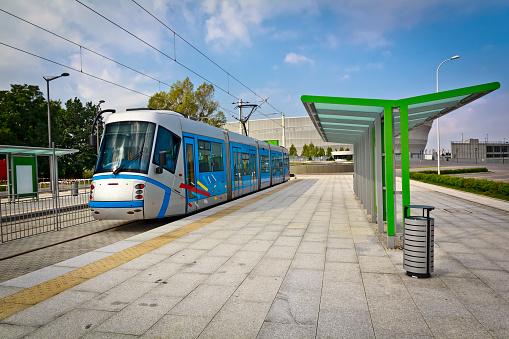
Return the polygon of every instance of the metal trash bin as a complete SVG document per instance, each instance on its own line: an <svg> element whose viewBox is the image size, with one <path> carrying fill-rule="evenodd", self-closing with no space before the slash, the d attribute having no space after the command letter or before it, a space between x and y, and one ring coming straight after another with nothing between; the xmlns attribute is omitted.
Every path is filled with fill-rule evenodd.
<svg viewBox="0 0 509 339"><path fill-rule="evenodd" d="M72 196L78 196L78 183L75 181L74 180L71 184L71 192Z"/></svg>
<svg viewBox="0 0 509 339"><path fill-rule="evenodd" d="M420 278L429 278L434 269L434 219L429 216L431 210L436 207L424 205L409 205L404 207L404 249L403 266L409 276ZM422 209L422 216L408 216L407 211L413 209Z"/></svg>

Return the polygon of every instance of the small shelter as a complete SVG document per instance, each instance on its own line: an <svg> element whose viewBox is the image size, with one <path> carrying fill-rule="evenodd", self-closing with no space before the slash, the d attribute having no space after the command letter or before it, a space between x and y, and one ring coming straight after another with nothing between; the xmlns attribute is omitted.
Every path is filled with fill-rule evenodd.
<svg viewBox="0 0 509 339"><path fill-rule="evenodd" d="M388 247L394 248L396 237L396 195L402 194L402 206L410 205L409 158L409 130L447 114L499 88L501 83L495 82L429 94L397 100L369 99L303 95L301 99L316 128L324 141L339 143L350 143L354 145L354 190L369 215L373 223L377 222L379 232L385 232L386 225ZM401 139L401 190L396 190L395 139L399 135Z"/></svg>
<svg viewBox="0 0 509 339"><path fill-rule="evenodd" d="M50 158L50 163L54 164L49 168L53 168L51 182L52 192L55 193L57 189L58 178L57 157L78 152L80 150L74 149L46 148L37 147L0 145L0 154L6 155L6 159L5 163L7 190L9 199L25 197L38 197L38 179L37 157L45 156Z"/></svg>

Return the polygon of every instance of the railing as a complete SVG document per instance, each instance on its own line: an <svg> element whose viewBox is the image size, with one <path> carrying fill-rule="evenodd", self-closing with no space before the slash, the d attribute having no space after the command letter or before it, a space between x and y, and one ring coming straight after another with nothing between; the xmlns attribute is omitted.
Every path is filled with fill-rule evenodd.
<svg viewBox="0 0 509 339"><path fill-rule="evenodd" d="M1 241L5 242L30 236L47 232L54 231L92 221L94 221L88 205L89 199L89 193L88 188L83 185L80 189L75 186L70 185L68 189L63 189L59 191L57 196L52 196L51 191L44 192L39 192L38 197L25 198L21 198L4 194L0 196L0 212L1 216L0 221Z"/></svg>

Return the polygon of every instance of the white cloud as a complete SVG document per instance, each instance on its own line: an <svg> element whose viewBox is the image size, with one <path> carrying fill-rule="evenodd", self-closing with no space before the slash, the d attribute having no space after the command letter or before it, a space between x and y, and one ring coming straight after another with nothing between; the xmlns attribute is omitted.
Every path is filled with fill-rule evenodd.
<svg viewBox="0 0 509 339"><path fill-rule="evenodd" d="M214 45L219 48L228 47L236 43L246 46L251 45L251 36L268 31L263 27L263 23L267 20L282 14L286 15L294 13L298 13L304 10L309 13L318 13L317 4L311 0L231 0L206 0L201 3L201 9L206 18L206 36L205 41ZM288 31L286 32L275 32L275 38L284 39L290 38L295 34Z"/></svg>
<svg viewBox="0 0 509 339"><path fill-rule="evenodd" d="M350 79L350 74L347 74L343 76L340 78L340 81L344 81Z"/></svg>
<svg viewBox="0 0 509 339"><path fill-rule="evenodd" d="M312 65L314 65L314 61L310 59L305 56L296 54L296 53L291 52L286 55L285 60L286 63L298 65L299 64L308 63Z"/></svg>

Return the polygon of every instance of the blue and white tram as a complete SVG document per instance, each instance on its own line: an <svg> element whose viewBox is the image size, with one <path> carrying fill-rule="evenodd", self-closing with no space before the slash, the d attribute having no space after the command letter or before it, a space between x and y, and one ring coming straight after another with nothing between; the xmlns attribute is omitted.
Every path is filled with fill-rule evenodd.
<svg viewBox="0 0 509 339"><path fill-rule="evenodd" d="M185 115L171 111L145 110L138 109L109 115L106 120L105 130L92 183L89 203L95 219L125 219L129 220L158 218L189 213L216 204L289 180L289 171L288 152L285 148L273 145L189 119Z"/></svg>

